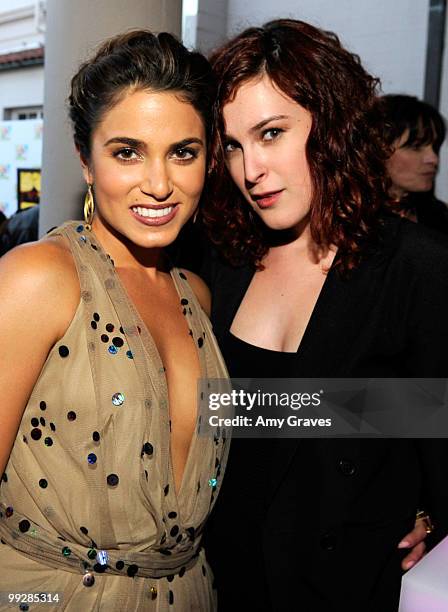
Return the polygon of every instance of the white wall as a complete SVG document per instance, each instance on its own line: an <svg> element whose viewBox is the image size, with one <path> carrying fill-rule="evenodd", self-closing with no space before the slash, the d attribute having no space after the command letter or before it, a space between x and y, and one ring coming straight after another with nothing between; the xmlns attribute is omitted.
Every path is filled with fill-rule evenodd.
<svg viewBox="0 0 448 612"><path fill-rule="evenodd" d="M34 0L0 0L0 54L32 48L44 44L44 33L40 24L36 19L36 12L39 3ZM4 108L39 106L43 105L44 70L43 65L5 70L0 70L0 120L4 120ZM40 2L41 7L44 2Z"/></svg>
<svg viewBox="0 0 448 612"><path fill-rule="evenodd" d="M228 0L229 8L227 31L230 36L250 25L259 25L268 20L283 17L291 17L304 20L323 28L336 32L345 46L360 56L365 66L374 74L382 79L385 93L399 92L422 96L424 85L424 76L428 15L428 0L275 0L257 0L256 10L252 1Z"/></svg>
<svg viewBox="0 0 448 612"><path fill-rule="evenodd" d="M188 49L196 48L197 28L198 0L182 0L182 42Z"/></svg>
<svg viewBox="0 0 448 612"><path fill-rule="evenodd" d="M34 4L34 0L1 0L1 11L7 11L19 9L22 9L31 5Z"/></svg>
<svg viewBox="0 0 448 612"><path fill-rule="evenodd" d="M0 0L0 53L16 50L25 49L28 47L34 47L44 43L44 37L43 32L36 20L37 1L33 0Z"/></svg>
<svg viewBox="0 0 448 612"><path fill-rule="evenodd" d="M13 70L0 71L0 120L4 118L3 111L6 108L17 107L42 106L44 97L44 66L35 66Z"/></svg>
<svg viewBox="0 0 448 612"><path fill-rule="evenodd" d="M196 45L203 53L208 54L214 48L220 45L227 38L228 0L199 0L198 5L197 24Z"/></svg>

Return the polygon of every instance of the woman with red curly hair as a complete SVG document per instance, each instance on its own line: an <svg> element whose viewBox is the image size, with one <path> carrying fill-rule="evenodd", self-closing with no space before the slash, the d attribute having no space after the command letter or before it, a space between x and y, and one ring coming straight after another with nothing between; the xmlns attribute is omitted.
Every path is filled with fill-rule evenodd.
<svg viewBox="0 0 448 612"><path fill-rule="evenodd" d="M336 36L299 21L279 20L245 31L216 51L211 60L220 84L215 110L216 126L211 169L211 195L202 214L219 254L208 258L204 273L213 291L212 323L233 378L311 377L447 377L448 248L439 239L413 224L388 213L384 163L388 153L383 147L374 103L378 82L364 70L358 58L343 48ZM216 577L221 610L302 610L306 612L397 612L402 571L414 565L424 553L428 519L415 518L419 508L430 514L437 528L427 541L446 535L448 519L448 449L445 440L379 439L233 440L229 467L209 533L209 555Z"/></svg>

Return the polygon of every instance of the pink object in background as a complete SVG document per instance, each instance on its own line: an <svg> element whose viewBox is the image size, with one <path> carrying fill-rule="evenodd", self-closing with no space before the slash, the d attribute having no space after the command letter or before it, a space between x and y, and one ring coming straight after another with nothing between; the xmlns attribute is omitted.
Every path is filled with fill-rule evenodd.
<svg viewBox="0 0 448 612"><path fill-rule="evenodd" d="M441 542L414 567L405 574L402 581L399 612L448 612L448 537Z"/></svg>

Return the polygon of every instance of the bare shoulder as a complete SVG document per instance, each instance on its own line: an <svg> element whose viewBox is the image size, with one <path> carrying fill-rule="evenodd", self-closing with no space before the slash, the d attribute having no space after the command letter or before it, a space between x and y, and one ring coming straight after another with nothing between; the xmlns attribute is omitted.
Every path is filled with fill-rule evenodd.
<svg viewBox="0 0 448 612"><path fill-rule="evenodd" d="M77 275L76 267L67 244L62 238L52 237L36 242L28 243L14 248L0 259L0 277L3 281L8 280L13 286L26 287L32 290L41 288L52 289L57 287L59 282L63 279L63 285L70 289L72 285L76 286ZM79 283L78 285L78 296L79 294Z"/></svg>
<svg viewBox="0 0 448 612"><path fill-rule="evenodd" d="M196 274L190 271L185 269L181 269L187 278L187 280L194 292L202 308L207 315L210 316L211 308L211 294L209 289L205 282Z"/></svg>
<svg viewBox="0 0 448 612"><path fill-rule="evenodd" d="M80 296L80 291L76 267L67 244L64 239L55 237L19 246L13 249L0 259L0 310L4 312L9 306L20 312L29 311L31 318L37 322L41 316L50 327L53 323L63 334L66 318L75 312Z"/></svg>
<svg viewBox="0 0 448 612"><path fill-rule="evenodd" d="M54 238L19 246L0 258L0 320L2 324L2 352L0 356L0 385L4 400L0 406L0 473L3 472L16 436L22 414L51 349L64 334L76 310L79 299L79 287L75 266L70 253L63 242Z"/></svg>

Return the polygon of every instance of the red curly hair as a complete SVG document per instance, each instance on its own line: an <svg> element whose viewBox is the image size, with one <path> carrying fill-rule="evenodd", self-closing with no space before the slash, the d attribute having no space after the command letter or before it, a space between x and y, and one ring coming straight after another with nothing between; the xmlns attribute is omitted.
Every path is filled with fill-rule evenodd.
<svg viewBox="0 0 448 612"><path fill-rule="evenodd" d="M312 114L312 125L305 148L313 187L310 214L310 229L313 240L319 247L338 246L338 264L342 270L350 270L357 265L368 244L373 241L378 220L378 212L387 202L387 184L384 168L387 153L378 128L381 123L375 101L379 81L364 70L358 57L344 49L334 33L326 32L301 21L283 19L270 22L261 27L247 29L216 51L210 59L218 81L218 93L214 110L215 122L212 143L212 156L207 198L202 213L202 219L214 243L233 265L251 263L260 268L262 260L269 248L264 227L232 180L226 168L224 148L221 136L224 132L222 107L234 98L238 89L243 83L266 74L280 90Z"/></svg>

